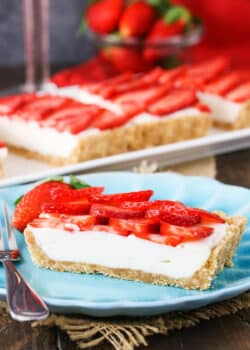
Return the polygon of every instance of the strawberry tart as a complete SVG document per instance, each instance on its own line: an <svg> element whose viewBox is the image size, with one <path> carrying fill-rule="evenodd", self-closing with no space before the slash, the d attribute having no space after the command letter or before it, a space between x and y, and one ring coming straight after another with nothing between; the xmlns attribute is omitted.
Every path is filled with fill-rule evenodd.
<svg viewBox="0 0 250 350"><path fill-rule="evenodd" d="M78 88L58 89L44 93L11 96L0 99L0 138L9 144L11 149L26 156L46 161L56 165L67 164L145 148L203 136L207 133L211 125L211 119L209 115L200 105L193 89L175 87L173 81L179 71L166 72L161 69L155 69L151 72L138 76L126 74L102 83L85 87L86 91Z"/></svg>
<svg viewBox="0 0 250 350"><path fill-rule="evenodd" d="M8 150L7 152L7 148L5 144L6 143L4 143L0 141L0 175L1 177L4 173L4 161L7 156Z"/></svg>
<svg viewBox="0 0 250 350"><path fill-rule="evenodd" d="M196 90L199 101L207 106L211 112L214 123L215 126L232 130L250 127L250 71L242 71L232 69L228 60L224 57L218 57L208 61L188 67L184 76L181 77L177 83L182 86L188 86L193 85Z"/></svg>
<svg viewBox="0 0 250 350"><path fill-rule="evenodd" d="M227 217L223 213L217 214L200 209L189 207L180 202L168 200L151 200L153 190L111 194L103 194L104 187L86 187L75 189L69 185L61 182L52 181L38 185L30 191L25 194L17 205L13 217L13 226L24 232L25 239L33 262L41 267L59 271L67 271L79 273L98 273L113 277L156 284L171 285L189 289L208 289L216 276L225 266L232 266L232 258L243 233L246 220L242 217Z"/></svg>

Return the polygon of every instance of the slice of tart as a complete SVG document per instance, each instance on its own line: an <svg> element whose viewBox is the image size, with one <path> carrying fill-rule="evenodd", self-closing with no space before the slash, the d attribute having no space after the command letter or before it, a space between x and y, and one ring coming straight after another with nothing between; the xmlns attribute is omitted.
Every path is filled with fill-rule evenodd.
<svg viewBox="0 0 250 350"><path fill-rule="evenodd" d="M201 209L187 207L182 203L169 200L150 200L153 190L114 194L102 194L103 188L91 188L76 190L60 187L66 184L59 185L49 183L38 186L26 194L18 204L14 213L13 223L16 228L22 229L26 226L24 233L26 242L33 262L41 267L59 271L68 271L80 273L87 273L102 274L113 277L156 284L171 285L189 289L207 289L224 266L232 266L232 258L242 236L246 220L242 217L235 217L229 218L222 214L211 213ZM33 210L27 211L31 205Z"/></svg>

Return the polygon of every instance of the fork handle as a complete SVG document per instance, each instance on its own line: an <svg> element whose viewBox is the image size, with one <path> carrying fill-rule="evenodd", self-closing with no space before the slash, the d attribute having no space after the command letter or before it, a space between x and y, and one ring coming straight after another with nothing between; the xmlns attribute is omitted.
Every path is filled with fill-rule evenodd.
<svg viewBox="0 0 250 350"><path fill-rule="evenodd" d="M45 303L41 299L29 285L15 267L11 260L6 260L1 263L3 263L6 276L7 286L7 301L9 309L10 314L12 318L18 321L23 321L40 320L45 318L49 316L49 311Z"/></svg>

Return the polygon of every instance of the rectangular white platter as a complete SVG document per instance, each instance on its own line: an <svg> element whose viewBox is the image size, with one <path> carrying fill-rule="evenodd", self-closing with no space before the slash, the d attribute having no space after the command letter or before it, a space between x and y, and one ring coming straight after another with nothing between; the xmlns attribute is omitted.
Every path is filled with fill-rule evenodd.
<svg viewBox="0 0 250 350"><path fill-rule="evenodd" d="M27 159L10 153L5 162L5 174L0 181L0 187L8 186L22 183L26 183L58 175L63 175L111 170L131 170L143 161L150 163L156 162L160 170L163 167L177 164L183 162L197 159L213 155L221 154L250 147L250 128L234 131L225 131L218 129L212 129L208 135L197 139L160 146L137 151L129 152L113 156L82 162L77 164L60 167L53 167L41 162Z"/></svg>

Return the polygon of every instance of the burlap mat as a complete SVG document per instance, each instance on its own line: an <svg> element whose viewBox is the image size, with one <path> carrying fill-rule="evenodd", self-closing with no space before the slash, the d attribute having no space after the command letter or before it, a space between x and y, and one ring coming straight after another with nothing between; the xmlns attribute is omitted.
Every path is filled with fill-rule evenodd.
<svg viewBox="0 0 250 350"><path fill-rule="evenodd" d="M230 300L218 303L188 312L172 312L159 316L139 318L125 317L101 319L84 316L83 315L77 316L65 316L53 314L47 319L43 321L32 323L33 327L45 326L50 327L57 327L68 334L71 340L75 342L81 349L85 349L103 345L106 349L111 349L111 345L115 350L131 350L141 345L147 345L147 337L156 334L163 334L167 335L169 331L195 326L203 320L207 320L228 315L250 307L250 291L243 294ZM214 157L198 161L194 161L174 167L169 168L164 170L177 171L189 175L199 175L215 177L216 173L216 166ZM138 172L152 172L157 171L157 164L152 164L142 163L135 170ZM6 308L6 304L2 302L0 305L1 317L8 321L9 317Z"/></svg>

